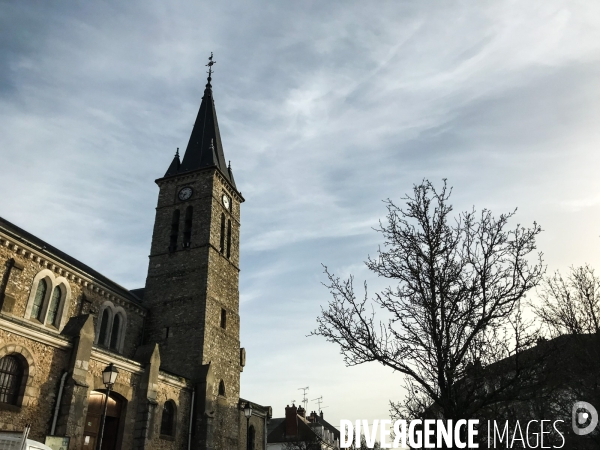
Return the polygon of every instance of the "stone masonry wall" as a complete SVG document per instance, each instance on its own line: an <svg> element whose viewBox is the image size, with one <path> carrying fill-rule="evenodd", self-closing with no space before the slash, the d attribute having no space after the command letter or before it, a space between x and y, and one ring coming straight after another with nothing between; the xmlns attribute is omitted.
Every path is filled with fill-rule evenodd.
<svg viewBox="0 0 600 450"><path fill-rule="evenodd" d="M158 384L156 418L152 435L152 439L148 446L148 450L183 450L187 449L189 426L189 416L191 400L191 389L187 388L185 389L159 380ZM176 403L176 415L174 436L161 436L160 431L162 412L164 407L164 403L170 400Z"/></svg>
<svg viewBox="0 0 600 450"><path fill-rule="evenodd" d="M43 324L36 320L26 317L26 309L32 290L35 277L42 271L50 272L49 276L61 281L63 285L67 284L69 289L65 301L65 317L63 321L63 326L69 318L81 314L93 314L95 319L94 327L97 327L99 308L105 302L110 302L125 309L127 316L124 356L132 358L141 340L145 311L142 307L125 300L116 293L110 291L99 283L94 283L92 279L84 273L52 259L52 255L47 255L35 250L29 250L23 246L14 244L8 239L4 239L0 234L0 281L9 275L7 281L0 286L4 291L0 293L0 301L4 292L9 291L14 302L9 310L4 306L1 312L27 321L40 329L58 334L60 330L49 324ZM10 263L14 260L21 266L22 270L10 269Z"/></svg>
<svg viewBox="0 0 600 450"><path fill-rule="evenodd" d="M41 343L4 330L0 329L0 358L6 355L15 353L25 356L27 360L29 376L24 381L26 385L25 397L19 407L0 403L0 431L22 431L27 423L32 425L30 435L32 439L43 440L43 436L49 433L62 373L67 366L70 355L68 350L51 347Z"/></svg>
<svg viewBox="0 0 600 450"><path fill-rule="evenodd" d="M159 342L161 346L161 368L202 383L208 363L214 380L207 384L206 401L215 406L213 411L206 411L210 416L199 418L207 427L215 450L237 448L239 439L239 418L238 409L240 369L239 316L239 215L241 198L228 184L217 170L211 169L191 173L159 181L160 188L145 295L149 310L146 343ZM191 240L189 247L182 246L185 212L190 205L193 209ZM226 249L221 253L221 214L225 214L225 244L227 248L227 222L231 221L231 241L229 258ZM178 239L176 248L170 248L173 229L173 211L179 209ZM187 201L180 201L176 195L184 187L191 187L194 193ZM222 204L223 193L229 197L231 204L230 211ZM221 327L221 311L226 310L226 327ZM219 395L219 386L221 379L225 386L225 395Z"/></svg>
<svg viewBox="0 0 600 450"><path fill-rule="evenodd" d="M126 400L126 404L122 413L122 418L124 430L121 447L123 449L128 449L133 448L133 432L135 425L135 419L138 403L140 396L138 390L141 378L140 374L127 371L121 368L118 375L116 382L111 391L120 395ZM94 390L104 390L105 388L102 382L102 372L106 366L106 363L91 359L89 364L88 379L88 384L90 385L89 394Z"/></svg>

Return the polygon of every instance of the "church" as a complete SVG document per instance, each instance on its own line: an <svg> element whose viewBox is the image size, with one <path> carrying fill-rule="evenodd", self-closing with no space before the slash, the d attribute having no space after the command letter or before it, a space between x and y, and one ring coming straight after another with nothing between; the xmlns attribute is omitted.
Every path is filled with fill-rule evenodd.
<svg viewBox="0 0 600 450"><path fill-rule="evenodd" d="M244 368L246 356L240 342L239 290L240 232L240 208L244 200L235 183L231 167L226 164L211 86L212 60L210 56L208 81L183 159L177 153L163 176L156 180L159 192L145 287L130 291L18 226L0 218L0 432L21 432L30 423L30 438L42 442L64 442L70 450L167 449L253 450L266 448L267 421L271 416L271 408L240 398L240 375ZM103 384L103 370L117 370L115 384Z"/></svg>

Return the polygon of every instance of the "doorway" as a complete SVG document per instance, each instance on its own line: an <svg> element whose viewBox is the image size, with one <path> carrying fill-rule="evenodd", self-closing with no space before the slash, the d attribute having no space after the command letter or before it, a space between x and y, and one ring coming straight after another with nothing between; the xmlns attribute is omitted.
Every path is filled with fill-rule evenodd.
<svg viewBox="0 0 600 450"><path fill-rule="evenodd" d="M120 438L122 434L122 427L124 407L126 400L120 395L111 391L108 402L101 450L120 450ZM88 410L85 423L83 449L86 450L96 450L97 441L100 433L101 421L107 391L101 390L91 392L88 403Z"/></svg>

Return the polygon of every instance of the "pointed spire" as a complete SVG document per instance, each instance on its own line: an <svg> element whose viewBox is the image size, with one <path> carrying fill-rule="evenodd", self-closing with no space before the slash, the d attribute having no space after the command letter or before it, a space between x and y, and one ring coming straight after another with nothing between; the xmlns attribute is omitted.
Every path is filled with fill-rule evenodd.
<svg viewBox="0 0 600 450"><path fill-rule="evenodd" d="M229 161L228 170L229 179L235 188L235 183L232 171L231 165L231 161ZM240 194L241 196L241 191Z"/></svg>
<svg viewBox="0 0 600 450"><path fill-rule="evenodd" d="M213 60L212 52L207 65L209 67L207 83L205 88L200 107L184 156L179 167L179 173L210 167L216 167L231 183L235 189L235 184L226 165L213 97L211 81L212 79L212 66L217 62Z"/></svg>
<svg viewBox="0 0 600 450"><path fill-rule="evenodd" d="M177 148L177 150L173 160L164 176L168 176L177 174L179 170L180 166L179 148Z"/></svg>

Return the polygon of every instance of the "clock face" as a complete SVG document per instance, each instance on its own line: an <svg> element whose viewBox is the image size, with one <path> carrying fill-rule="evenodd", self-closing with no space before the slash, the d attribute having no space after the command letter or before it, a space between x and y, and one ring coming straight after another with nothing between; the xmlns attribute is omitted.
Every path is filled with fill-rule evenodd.
<svg viewBox="0 0 600 450"><path fill-rule="evenodd" d="M225 207L225 208L229 210L231 205L229 197L225 194L223 194L222 199L223 204Z"/></svg>
<svg viewBox="0 0 600 450"><path fill-rule="evenodd" d="M178 198L183 201L188 200L192 195L193 191L191 187L185 187L181 189L178 194Z"/></svg>

